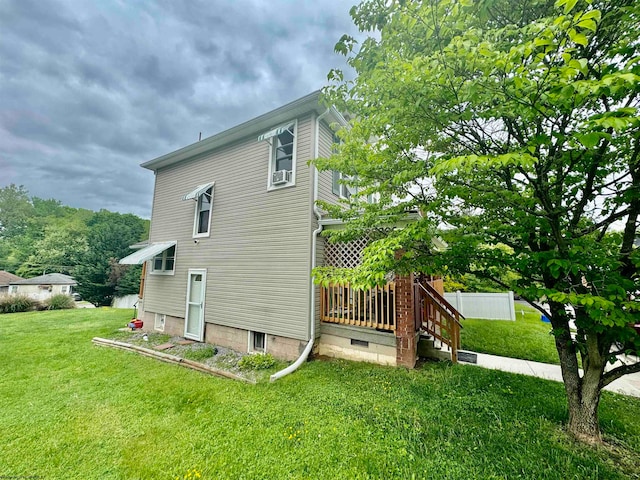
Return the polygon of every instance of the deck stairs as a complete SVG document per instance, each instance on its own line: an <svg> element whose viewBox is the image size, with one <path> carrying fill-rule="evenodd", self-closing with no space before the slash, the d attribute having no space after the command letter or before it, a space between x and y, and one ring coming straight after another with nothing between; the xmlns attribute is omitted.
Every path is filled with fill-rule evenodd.
<svg viewBox="0 0 640 480"><path fill-rule="evenodd" d="M416 323L420 330L420 336L418 346L418 356L426 358L441 360L448 360L457 363L460 346L460 331L462 327L460 320L464 318L444 297L441 293L436 290L429 282L415 282L414 287L415 309Z"/></svg>

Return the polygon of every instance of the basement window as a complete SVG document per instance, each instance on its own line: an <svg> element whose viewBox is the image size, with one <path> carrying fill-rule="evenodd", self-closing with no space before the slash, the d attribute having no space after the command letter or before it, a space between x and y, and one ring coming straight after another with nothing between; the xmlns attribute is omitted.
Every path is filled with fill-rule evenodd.
<svg viewBox="0 0 640 480"><path fill-rule="evenodd" d="M250 331L249 348L249 352L253 352L266 353L266 337L265 333Z"/></svg>
<svg viewBox="0 0 640 480"><path fill-rule="evenodd" d="M165 326L166 316L165 314L160 314L156 313L155 315L154 322L154 329L158 331L164 331Z"/></svg>

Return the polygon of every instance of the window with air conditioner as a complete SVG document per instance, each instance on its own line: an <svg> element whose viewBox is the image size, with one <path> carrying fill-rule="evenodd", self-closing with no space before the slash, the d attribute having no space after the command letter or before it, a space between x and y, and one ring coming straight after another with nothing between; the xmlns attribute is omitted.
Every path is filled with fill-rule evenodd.
<svg viewBox="0 0 640 480"><path fill-rule="evenodd" d="M276 189L295 185L296 155L296 128L297 124L295 121L289 124L284 125L272 131L269 139L271 144L269 178L269 189Z"/></svg>

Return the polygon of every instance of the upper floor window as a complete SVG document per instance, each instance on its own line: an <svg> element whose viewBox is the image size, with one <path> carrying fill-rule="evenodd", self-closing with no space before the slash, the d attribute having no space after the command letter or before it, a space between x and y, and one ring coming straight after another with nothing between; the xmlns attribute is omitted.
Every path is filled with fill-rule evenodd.
<svg viewBox="0 0 640 480"><path fill-rule="evenodd" d="M358 194L358 190L356 186L347 183L351 180L356 180L358 178L346 175L334 170L332 172L332 192L341 198L348 199ZM378 193L367 194L366 202L372 204L374 203L378 203Z"/></svg>
<svg viewBox="0 0 640 480"><path fill-rule="evenodd" d="M294 121L258 136L259 140L268 140L271 146L269 170L268 189L274 189L295 185L296 157L296 134L297 122Z"/></svg>
<svg viewBox="0 0 640 480"><path fill-rule="evenodd" d="M209 236L211 218L211 214L213 191L213 187L211 187L198 196L196 208L193 237Z"/></svg>
<svg viewBox="0 0 640 480"><path fill-rule="evenodd" d="M176 249L175 245L166 249L162 252L154 257L152 263L152 273L173 274L175 267L175 259Z"/></svg>
<svg viewBox="0 0 640 480"><path fill-rule="evenodd" d="M186 194L181 198L184 200L193 200L196 202L193 232L193 237L202 237L209 236L211 219L212 202L213 200L215 182L211 182L197 186L194 190Z"/></svg>
<svg viewBox="0 0 640 480"><path fill-rule="evenodd" d="M357 193L356 187L345 183L352 179L352 177L345 175L340 172L333 170L332 173L332 192L341 198L345 199L349 199L353 195Z"/></svg>

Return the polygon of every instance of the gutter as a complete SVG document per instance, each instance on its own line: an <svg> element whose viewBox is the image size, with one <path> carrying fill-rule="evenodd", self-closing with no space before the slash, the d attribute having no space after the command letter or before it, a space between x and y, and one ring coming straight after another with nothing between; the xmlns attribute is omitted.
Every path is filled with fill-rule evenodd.
<svg viewBox="0 0 640 480"><path fill-rule="evenodd" d="M273 382L297 370L307 359L312 349L315 338L315 287L313 283L313 279L310 275L310 290L309 323L310 327L309 336L309 340L304 350L300 356L293 364L282 370L270 376L270 381ZM319 173L315 164L313 167L313 190L312 205L313 211L318 223L318 228L312 232L311 267L311 272L316 266L317 239L323 228L321 221L321 215L316 203L318 199L318 185ZM319 138L320 122L322 118L330 113L332 109L327 107L327 110L316 118L315 133L314 159L319 158Z"/></svg>

